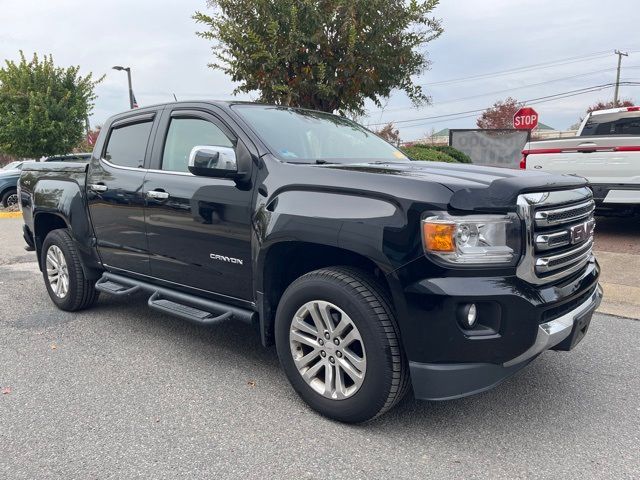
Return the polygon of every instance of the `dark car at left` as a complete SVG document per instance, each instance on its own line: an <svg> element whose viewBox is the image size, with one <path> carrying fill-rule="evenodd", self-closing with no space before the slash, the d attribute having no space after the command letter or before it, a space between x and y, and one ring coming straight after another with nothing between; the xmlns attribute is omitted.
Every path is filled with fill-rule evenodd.
<svg viewBox="0 0 640 480"><path fill-rule="evenodd" d="M3 208L7 208L17 204L18 202L17 184L24 164L33 160L18 160L9 163L0 169L0 202ZM72 154L51 156L44 159L43 162L78 162L87 161L91 158L91 153L79 153L77 154Z"/></svg>

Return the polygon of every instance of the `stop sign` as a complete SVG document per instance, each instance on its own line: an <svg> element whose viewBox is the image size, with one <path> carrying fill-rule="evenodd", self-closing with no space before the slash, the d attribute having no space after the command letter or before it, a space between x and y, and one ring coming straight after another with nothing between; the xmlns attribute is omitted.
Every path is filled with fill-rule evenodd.
<svg viewBox="0 0 640 480"><path fill-rule="evenodd" d="M537 127L539 117L537 112L533 108L529 107L521 107L515 114L513 118L513 125L515 129L531 130Z"/></svg>

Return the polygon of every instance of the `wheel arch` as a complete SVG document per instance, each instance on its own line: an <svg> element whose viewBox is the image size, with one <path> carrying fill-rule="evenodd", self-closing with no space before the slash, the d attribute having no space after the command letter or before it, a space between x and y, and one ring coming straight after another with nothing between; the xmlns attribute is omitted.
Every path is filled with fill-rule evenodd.
<svg viewBox="0 0 640 480"><path fill-rule="evenodd" d="M34 214L33 227L33 232L34 244L40 269L42 270L41 257L43 244L45 239L50 232L59 229L70 228L64 216L57 212L42 212Z"/></svg>
<svg viewBox="0 0 640 480"><path fill-rule="evenodd" d="M272 245L267 249L263 251L259 261L258 274L256 279L257 305L260 316L260 327L261 341L265 346L273 344L273 330L276 309L284 291L293 281L306 273L322 268L337 266L349 266L363 271L375 278L388 295L392 299L393 280L388 276L380 265L370 258L357 252L336 246L303 241L282 241Z"/></svg>
<svg viewBox="0 0 640 480"><path fill-rule="evenodd" d="M98 278L102 268L94 244L94 236L83 190L74 177L73 179L45 178L38 180L34 187L32 195L33 211L33 233L39 264L41 268L41 248L47 234L56 229L63 228L68 229L81 258L86 277L90 279Z"/></svg>

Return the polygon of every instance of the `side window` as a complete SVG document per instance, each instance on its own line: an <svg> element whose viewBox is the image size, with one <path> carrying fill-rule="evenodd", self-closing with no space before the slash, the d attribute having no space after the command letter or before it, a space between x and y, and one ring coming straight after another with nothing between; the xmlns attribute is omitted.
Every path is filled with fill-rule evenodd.
<svg viewBox="0 0 640 480"><path fill-rule="evenodd" d="M212 122L197 118L175 118L171 120L165 143L161 169L164 170L178 172L188 172L188 158L193 147L201 145L212 146L234 147L233 143L221 129Z"/></svg>
<svg viewBox="0 0 640 480"><path fill-rule="evenodd" d="M114 128L111 132L106 149L105 158L108 161L116 165L130 167L138 167L144 165L145 154L153 122L146 122L126 125L121 127Z"/></svg>

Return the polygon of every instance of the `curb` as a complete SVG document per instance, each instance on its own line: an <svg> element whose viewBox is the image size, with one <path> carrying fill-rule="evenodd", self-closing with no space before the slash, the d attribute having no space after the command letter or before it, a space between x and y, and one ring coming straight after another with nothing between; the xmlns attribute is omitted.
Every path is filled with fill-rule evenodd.
<svg viewBox="0 0 640 480"><path fill-rule="evenodd" d="M19 211L15 212L0 212L0 219L11 218L20 218L22 217L22 213Z"/></svg>

